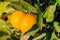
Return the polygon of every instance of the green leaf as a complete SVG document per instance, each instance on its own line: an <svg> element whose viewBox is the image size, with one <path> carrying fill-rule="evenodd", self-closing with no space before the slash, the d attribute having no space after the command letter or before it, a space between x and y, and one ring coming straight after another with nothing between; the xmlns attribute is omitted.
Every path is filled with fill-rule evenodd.
<svg viewBox="0 0 60 40"><path fill-rule="evenodd" d="M42 33L42 34L32 40L38 40L46 36L46 33Z"/></svg>
<svg viewBox="0 0 60 40"><path fill-rule="evenodd" d="M56 0L56 1L60 6L60 0Z"/></svg>
<svg viewBox="0 0 60 40"><path fill-rule="evenodd" d="M19 2L19 0L8 0L6 1L15 2Z"/></svg>
<svg viewBox="0 0 60 40"><path fill-rule="evenodd" d="M38 7L37 12L37 24L40 29L41 30L42 30L43 24L43 14L40 9L40 0L37 0Z"/></svg>
<svg viewBox="0 0 60 40"><path fill-rule="evenodd" d="M31 31L26 34L27 35L29 35L34 36L39 29L38 27L36 30Z"/></svg>
<svg viewBox="0 0 60 40"><path fill-rule="evenodd" d="M55 32L53 32L50 40L54 40L54 39L58 40L60 40L60 39L58 39L56 35L55 36Z"/></svg>
<svg viewBox="0 0 60 40"><path fill-rule="evenodd" d="M48 29L46 31L46 40L50 40L52 32L52 30Z"/></svg>
<svg viewBox="0 0 60 40"><path fill-rule="evenodd" d="M26 37L34 36L37 32L39 29L38 27L37 29L30 31L25 34L22 33L21 36L20 40L21 39L22 40L26 40L27 38Z"/></svg>
<svg viewBox="0 0 60 40"><path fill-rule="evenodd" d="M11 36L6 35L1 37L0 36L0 40L6 40Z"/></svg>
<svg viewBox="0 0 60 40"><path fill-rule="evenodd" d="M6 21L7 22L7 26L10 26L8 27L13 28L9 21L10 20Z"/></svg>
<svg viewBox="0 0 60 40"><path fill-rule="evenodd" d="M4 10L7 6L9 3L10 2L0 2L0 18L1 16L2 15Z"/></svg>
<svg viewBox="0 0 60 40"><path fill-rule="evenodd" d="M20 3L22 6L24 8L28 11L30 12L37 13L37 8L36 8L32 6L26 2L22 0L20 0Z"/></svg>
<svg viewBox="0 0 60 40"><path fill-rule="evenodd" d="M46 18L46 22L52 22L54 19L54 14L56 7L57 3L53 5L51 5L48 7L47 8L45 14L44 13L43 17Z"/></svg>
<svg viewBox="0 0 60 40"><path fill-rule="evenodd" d="M6 22L4 20L0 19L0 31L2 31L8 34L10 34L9 27L8 27Z"/></svg>
<svg viewBox="0 0 60 40"><path fill-rule="evenodd" d="M37 13L39 13L37 19L37 23L40 29L41 30L42 30L43 22L43 13L39 12Z"/></svg>
<svg viewBox="0 0 60 40"><path fill-rule="evenodd" d="M7 35L8 35L6 32L0 31L0 37Z"/></svg>
<svg viewBox="0 0 60 40"><path fill-rule="evenodd" d="M58 22L54 22L54 27L57 32L60 32L60 27Z"/></svg>
<svg viewBox="0 0 60 40"><path fill-rule="evenodd" d="M10 3L11 7L17 10L26 10L18 3L11 3L11 5Z"/></svg>
<svg viewBox="0 0 60 40"><path fill-rule="evenodd" d="M8 6L8 7L5 8L4 12L7 12L5 13L10 14L16 10L14 9L13 8Z"/></svg>

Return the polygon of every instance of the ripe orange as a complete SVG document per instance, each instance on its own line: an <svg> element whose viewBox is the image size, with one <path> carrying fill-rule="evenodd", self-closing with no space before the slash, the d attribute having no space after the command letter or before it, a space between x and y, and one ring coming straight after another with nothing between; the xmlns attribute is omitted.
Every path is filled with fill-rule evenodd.
<svg viewBox="0 0 60 40"><path fill-rule="evenodd" d="M28 14L22 18L19 23L19 27L22 32L24 33L31 29L32 27L36 22L36 17L33 15Z"/></svg>
<svg viewBox="0 0 60 40"><path fill-rule="evenodd" d="M10 15L10 16L9 20L11 24L11 26L12 24L14 28L18 29L19 28L18 24L21 19L25 14L24 12L20 11L16 11L14 12Z"/></svg>
<svg viewBox="0 0 60 40"><path fill-rule="evenodd" d="M20 31L24 33L28 31L29 31L36 22L36 17L35 16L30 14L26 14L25 12L21 11L14 11L16 12L12 13L9 19L10 22L13 27L17 29L22 30Z"/></svg>

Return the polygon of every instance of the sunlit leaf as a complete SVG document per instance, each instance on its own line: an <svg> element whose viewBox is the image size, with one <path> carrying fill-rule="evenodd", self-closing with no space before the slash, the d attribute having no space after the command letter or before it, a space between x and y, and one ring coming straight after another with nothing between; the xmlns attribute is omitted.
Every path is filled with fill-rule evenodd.
<svg viewBox="0 0 60 40"><path fill-rule="evenodd" d="M56 1L60 6L60 0L56 0Z"/></svg>
<svg viewBox="0 0 60 40"><path fill-rule="evenodd" d="M37 32L39 29L38 27L37 29L33 30L30 31L23 35L22 33L20 40L21 39L22 40L26 40L27 39L31 36L34 36Z"/></svg>
<svg viewBox="0 0 60 40"><path fill-rule="evenodd" d="M21 36L20 40L29 40L27 39L31 36L27 35L23 35L25 36Z"/></svg>
<svg viewBox="0 0 60 40"><path fill-rule="evenodd" d="M0 2L0 18L4 10L7 6L9 3L10 2Z"/></svg>
<svg viewBox="0 0 60 40"><path fill-rule="evenodd" d="M38 27L36 30L31 31L26 34L26 35L30 35L34 36L39 29Z"/></svg>
<svg viewBox="0 0 60 40"><path fill-rule="evenodd" d="M5 36L0 37L0 40L7 40L10 36L7 35Z"/></svg>
<svg viewBox="0 0 60 40"><path fill-rule="evenodd" d="M46 18L46 22L52 22L54 19L54 11L55 13L57 3L53 5L51 5L48 7L47 8L45 14L44 13L43 17Z"/></svg>
<svg viewBox="0 0 60 40"><path fill-rule="evenodd" d="M42 33L42 34L32 40L38 40L46 36L46 33Z"/></svg>
<svg viewBox="0 0 60 40"><path fill-rule="evenodd" d="M58 39L58 38L55 34L55 32L53 32L50 40L56 40L60 40L60 39Z"/></svg>
<svg viewBox="0 0 60 40"><path fill-rule="evenodd" d="M4 20L0 19L0 31L7 32L5 33L10 34L9 28Z"/></svg>
<svg viewBox="0 0 60 40"><path fill-rule="evenodd" d="M16 10L11 7L6 7L4 11L5 12L8 14L9 14L15 11Z"/></svg>
<svg viewBox="0 0 60 40"><path fill-rule="evenodd" d="M58 22L54 22L54 27L57 32L60 32L60 27Z"/></svg>

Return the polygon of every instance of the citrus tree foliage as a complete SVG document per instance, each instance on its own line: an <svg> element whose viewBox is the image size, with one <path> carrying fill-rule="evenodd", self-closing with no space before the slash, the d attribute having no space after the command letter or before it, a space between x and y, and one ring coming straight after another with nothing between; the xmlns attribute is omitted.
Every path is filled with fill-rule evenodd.
<svg viewBox="0 0 60 40"><path fill-rule="evenodd" d="M0 0L0 40L60 40L60 0ZM18 10L26 12L30 14L36 15L36 19L37 23L34 25L33 26L30 30L25 33L22 33L21 30L18 30L14 28L13 27L10 23L8 19L8 15L12 15L10 14L12 13L16 10Z"/></svg>

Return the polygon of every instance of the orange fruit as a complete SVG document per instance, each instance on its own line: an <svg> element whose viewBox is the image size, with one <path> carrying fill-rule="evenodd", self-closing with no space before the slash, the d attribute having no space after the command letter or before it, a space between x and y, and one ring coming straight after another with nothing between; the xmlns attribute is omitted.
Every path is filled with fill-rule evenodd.
<svg viewBox="0 0 60 40"><path fill-rule="evenodd" d="M36 22L36 17L33 15L28 14L22 18L19 23L19 27L22 32L24 33L31 29L32 27Z"/></svg>
<svg viewBox="0 0 60 40"><path fill-rule="evenodd" d="M12 13L9 17L10 18L8 18L12 26L17 29L19 28L18 24L21 19L25 14L25 12L21 11L16 11Z"/></svg>
<svg viewBox="0 0 60 40"><path fill-rule="evenodd" d="M26 14L25 12L21 11L14 11L16 12L12 13L10 17L8 18L10 22L13 27L19 30L21 30L22 33L24 33L30 30L32 27L36 22L36 17L35 16L30 14Z"/></svg>

